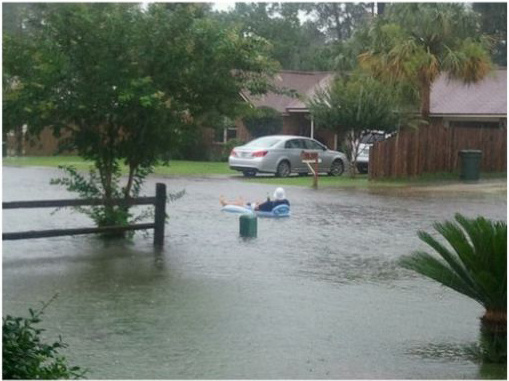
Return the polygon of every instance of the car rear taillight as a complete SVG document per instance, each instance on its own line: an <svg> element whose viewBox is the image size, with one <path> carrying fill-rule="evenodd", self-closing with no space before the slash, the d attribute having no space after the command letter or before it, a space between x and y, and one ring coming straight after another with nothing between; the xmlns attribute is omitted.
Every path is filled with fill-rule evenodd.
<svg viewBox="0 0 509 381"><path fill-rule="evenodd" d="M266 150L264 151L257 151L252 153L252 157L263 157L269 152Z"/></svg>
<svg viewBox="0 0 509 381"><path fill-rule="evenodd" d="M236 151L234 150L236 149L232 149L230 153L230 156L236 157L238 156Z"/></svg>

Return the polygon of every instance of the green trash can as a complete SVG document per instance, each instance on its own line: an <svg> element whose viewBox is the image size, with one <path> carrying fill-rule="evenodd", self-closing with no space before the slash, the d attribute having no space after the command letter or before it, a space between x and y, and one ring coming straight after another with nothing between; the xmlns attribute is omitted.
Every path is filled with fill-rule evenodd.
<svg viewBox="0 0 509 381"><path fill-rule="evenodd" d="M482 153L482 151L478 150L461 150L459 153L461 164L460 179L464 181L478 181L480 177L480 168Z"/></svg>
<svg viewBox="0 0 509 381"><path fill-rule="evenodd" d="M255 214L249 213L250 214L245 214L241 215L239 220L240 222L240 237L255 238L257 235L257 218Z"/></svg>

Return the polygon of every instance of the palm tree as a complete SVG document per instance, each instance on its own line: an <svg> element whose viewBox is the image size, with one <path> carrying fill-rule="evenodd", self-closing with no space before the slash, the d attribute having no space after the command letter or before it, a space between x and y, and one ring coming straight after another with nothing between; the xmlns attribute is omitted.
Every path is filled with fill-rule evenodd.
<svg viewBox="0 0 509 381"><path fill-rule="evenodd" d="M483 42L476 38L478 29L473 12L467 10L463 4L431 3L410 3L406 4L393 4L388 7L385 18L376 19L367 33L370 38L370 47L358 56L361 66L370 70L375 76L395 80L407 80L414 84L419 93L421 114L424 119L429 118L431 86L441 73L447 73L450 78L458 79L466 83L474 83L484 78L492 66L488 51L484 46Z"/></svg>
<svg viewBox="0 0 509 381"><path fill-rule="evenodd" d="M507 325L506 321L507 299L507 224L502 221L494 222L481 217L474 219L469 219L457 213L455 217L457 224L449 221L433 224L434 228L445 238L452 250L445 246L434 238L428 233L423 231L418 232L419 238L433 248L439 255L441 259L422 251L416 251L400 260L400 265L408 269L413 270L442 284L480 303L485 309L485 313L481 319L481 325L484 339L488 338L491 347L491 352L497 351L497 361L505 361L506 355L506 341Z"/></svg>

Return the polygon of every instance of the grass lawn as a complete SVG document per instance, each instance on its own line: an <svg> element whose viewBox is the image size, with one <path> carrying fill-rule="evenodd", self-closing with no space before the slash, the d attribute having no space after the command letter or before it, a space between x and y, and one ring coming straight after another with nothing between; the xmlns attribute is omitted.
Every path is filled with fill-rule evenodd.
<svg viewBox="0 0 509 381"><path fill-rule="evenodd" d="M156 166L154 173L164 175L194 175L227 174L234 174L238 172L229 169L227 163L223 162L200 162L192 161L172 160L168 166ZM85 161L77 156L49 156L47 157L15 157L3 158L3 165L16 166L32 166L55 167L62 165L72 165L81 170L86 170L92 167L92 162ZM123 167L123 172L127 173L126 167Z"/></svg>
<svg viewBox="0 0 509 381"><path fill-rule="evenodd" d="M369 181L366 175L358 175L355 179L346 174L340 177L320 176L318 182L319 187L377 188L383 188L445 184L455 183L459 182L459 175L455 173L438 173L430 175L424 175L416 179L392 179L376 181ZM212 175L231 175L243 178L240 172L230 170L226 162L200 162L194 161L172 160L168 166L155 166L154 175L185 175L189 176ZM92 162L87 162L76 156L50 156L48 157L15 157L3 158L3 165L16 166L33 166L56 167L60 165L72 165L81 170L86 170L92 166ZM280 178L270 175L260 175L253 178L245 178L245 181L278 185L311 187L313 182L312 176L292 176L288 178ZM481 179L506 179L506 173L481 173ZM126 174L126 168L122 168Z"/></svg>

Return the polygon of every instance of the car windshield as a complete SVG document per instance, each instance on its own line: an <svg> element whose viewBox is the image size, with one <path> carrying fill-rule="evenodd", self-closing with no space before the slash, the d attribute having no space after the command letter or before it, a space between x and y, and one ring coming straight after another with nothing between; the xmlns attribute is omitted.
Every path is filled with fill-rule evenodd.
<svg viewBox="0 0 509 381"><path fill-rule="evenodd" d="M360 142L364 144L372 144L377 141L381 141L385 140L385 138L384 134L374 133L367 133L369 134L365 134L361 139Z"/></svg>
<svg viewBox="0 0 509 381"><path fill-rule="evenodd" d="M254 140L246 144L245 143L245 147L254 148L267 148L272 147L281 141L281 138L271 137L263 137Z"/></svg>

